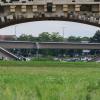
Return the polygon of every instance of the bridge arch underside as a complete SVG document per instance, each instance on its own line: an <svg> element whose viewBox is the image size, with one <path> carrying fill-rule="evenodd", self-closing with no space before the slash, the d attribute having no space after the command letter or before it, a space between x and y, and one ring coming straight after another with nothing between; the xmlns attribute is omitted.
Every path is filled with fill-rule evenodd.
<svg viewBox="0 0 100 100"><path fill-rule="evenodd" d="M84 20L80 19L73 17L74 18L66 17L62 17L64 16L60 17L40 17L26 18L22 17L18 19L14 18L15 19L7 19L5 16L4 20L6 21L2 22L0 19L0 28L4 28L12 25L24 23L38 21L67 21L80 23L89 25L93 26L100 27L100 26L99 22L98 24L99 20L97 22L93 22L88 20L86 20L82 19Z"/></svg>
<svg viewBox="0 0 100 100"><path fill-rule="evenodd" d="M0 28L3 28L12 25L22 23L36 21L52 20L63 21L69 21L81 23L87 24L95 26L100 27L100 0L86 0L88 1L80 0L56 0L49 0L51 1L45 0L0 0ZM37 2L38 1L40 2Z"/></svg>
<svg viewBox="0 0 100 100"><path fill-rule="evenodd" d="M82 0L50 0L51 1L45 0L20 0L20 3L19 0L0 0L1 1L0 4L0 28L4 28L4 27L16 24L28 22L37 21L51 20L64 21L69 21L81 23L87 24L95 26L100 27L100 0L90 0L86 1ZM21 2L21 1L25 1L26 2ZM3 2L6 1L8 2ZM40 2L35 2L38 1Z"/></svg>

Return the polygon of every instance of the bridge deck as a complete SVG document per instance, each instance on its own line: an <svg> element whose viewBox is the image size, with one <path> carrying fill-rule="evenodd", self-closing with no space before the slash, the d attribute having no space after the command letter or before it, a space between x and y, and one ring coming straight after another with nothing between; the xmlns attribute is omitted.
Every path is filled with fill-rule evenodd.
<svg viewBox="0 0 100 100"><path fill-rule="evenodd" d="M27 49L100 49L100 43L77 43L63 42L38 42L34 43L30 41L0 41L0 47L8 49L12 48L16 48L19 49L17 48L24 49L24 48Z"/></svg>

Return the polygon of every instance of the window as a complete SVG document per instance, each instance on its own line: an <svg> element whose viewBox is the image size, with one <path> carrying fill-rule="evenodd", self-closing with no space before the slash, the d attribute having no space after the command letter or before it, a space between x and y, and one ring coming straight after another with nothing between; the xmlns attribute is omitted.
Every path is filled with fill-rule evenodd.
<svg viewBox="0 0 100 100"><path fill-rule="evenodd" d="M47 12L52 12L52 3L47 3Z"/></svg>

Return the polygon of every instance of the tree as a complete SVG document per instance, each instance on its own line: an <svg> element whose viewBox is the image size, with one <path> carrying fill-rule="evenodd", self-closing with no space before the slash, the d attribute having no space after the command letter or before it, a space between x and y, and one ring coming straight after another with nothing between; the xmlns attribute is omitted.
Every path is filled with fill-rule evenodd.
<svg viewBox="0 0 100 100"><path fill-rule="evenodd" d="M38 41L38 37L34 37L31 35L24 34L20 35L17 39L17 40L24 41L31 41L35 42Z"/></svg>
<svg viewBox="0 0 100 100"><path fill-rule="evenodd" d="M63 41L63 37L61 35L60 36L58 32L54 32L50 34L51 33L45 32L44 32L40 34L39 35L38 39L39 37L39 41L44 42L62 42Z"/></svg>
<svg viewBox="0 0 100 100"><path fill-rule="evenodd" d="M88 37L83 37L82 36L81 41L90 41L90 38Z"/></svg>
<svg viewBox="0 0 100 100"><path fill-rule="evenodd" d="M38 37L40 42L50 42L51 41L50 34L48 32L44 32L38 35L40 36Z"/></svg>
<svg viewBox="0 0 100 100"><path fill-rule="evenodd" d="M95 35L89 40L91 41L89 42L100 43L100 30L96 31Z"/></svg>
<svg viewBox="0 0 100 100"><path fill-rule="evenodd" d="M90 42L95 43L100 43L100 30L96 31L96 32L94 36L90 38ZM100 51L98 50L91 50L90 54L95 55L97 54L100 55Z"/></svg>
<svg viewBox="0 0 100 100"><path fill-rule="evenodd" d="M79 37L72 36L68 37L67 41L70 42L80 42L81 40L81 38Z"/></svg>
<svg viewBox="0 0 100 100"><path fill-rule="evenodd" d="M62 42L64 40L62 36L58 34L60 33L56 32L53 32L51 35L51 41L54 42Z"/></svg>

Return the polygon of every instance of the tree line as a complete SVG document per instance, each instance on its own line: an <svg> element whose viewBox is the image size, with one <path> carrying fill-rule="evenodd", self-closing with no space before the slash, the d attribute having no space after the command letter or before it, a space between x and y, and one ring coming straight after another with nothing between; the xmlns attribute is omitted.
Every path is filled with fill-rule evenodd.
<svg viewBox="0 0 100 100"><path fill-rule="evenodd" d="M18 37L17 36L17 40L22 41L26 41L39 42L79 42L84 41L88 41L91 39L88 37L79 37L71 36L67 38L66 38L62 36L57 32L50 33L46 32L44 32L38 35L40 36L36 37L35 37L31 35L23 34Z"/></svg>
<svg viewBox="0 0 100 100"><path fill-rule="evenodd" d="M46 32L44 32L38 35L40 36L36 37L35 37L31 35L23 34L18 37L17 36L17 40L22 41L26 41L41 42L64 42L62 41L67 42L77 42L86 41L90 42L99 43L100 41L100 30L96 31L96 32L93 37L81 37L77 36L79 37L74 36L70 36L67 38L66 38L62 36L57 32L50 33Z"/></svg>

